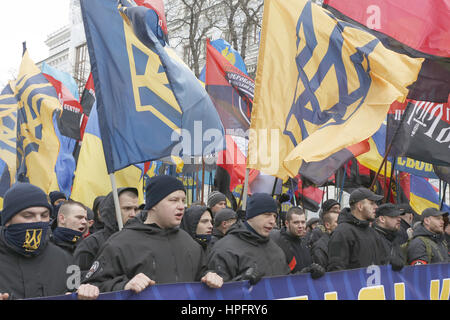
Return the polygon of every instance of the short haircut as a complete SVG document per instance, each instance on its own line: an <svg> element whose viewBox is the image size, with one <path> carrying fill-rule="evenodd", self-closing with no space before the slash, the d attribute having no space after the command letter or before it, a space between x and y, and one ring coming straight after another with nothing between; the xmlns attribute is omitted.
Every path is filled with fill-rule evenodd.
<svg viewBox="0 0 450 320"><path fill-rule="evenodd" d="M336 212L331 212L329 211L324 214L322 219L324 224L327 223L331 223L332 221L331 214L335 214L340 215Z"/></svg>
<svg viewBox="0 0 450 320"><path fill-rule="evenodd" d="M69 199L69 200L63 202L58 211L58 214L62 214L65 216L66 216L70 209L69 208L73 206L78 206L82 208L87 211L87 207L83 204L80 202Z"/></svg>
<svg viewBox="0 0 450 320"><path fill-rule="evenodd" d="M304 215L306 216L306 214L303 208L299 207L291 207L287 212L286 217L286 221L290 221L292 220L292 216L293 214Z"/></svg>

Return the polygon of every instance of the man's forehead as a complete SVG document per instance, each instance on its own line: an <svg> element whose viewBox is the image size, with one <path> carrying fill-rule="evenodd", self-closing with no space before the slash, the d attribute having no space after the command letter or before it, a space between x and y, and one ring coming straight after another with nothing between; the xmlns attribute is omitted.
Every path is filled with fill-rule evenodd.
<svg viewBox="0 0 450 320"><path fill-rule="evenodd" d="M49 209L45 207L30 207L25 209L24 209L18 212L17 214L28 213L37 214L41 213L40 214L49 212Z"/></svg>

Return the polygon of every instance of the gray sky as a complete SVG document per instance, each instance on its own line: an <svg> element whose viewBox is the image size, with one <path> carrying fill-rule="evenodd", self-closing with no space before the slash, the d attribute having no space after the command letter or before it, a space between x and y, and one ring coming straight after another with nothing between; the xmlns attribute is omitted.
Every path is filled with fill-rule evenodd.
<svg viewBox="0 0 450 320"><path fill-rule="evenodd" d="M0 92L8 81L13 79L17 75L20 65L22 53L22 42L26 41L28 50L31 58L34 62L38 62L48 57L49 50L44 42L49 34L69 24L69 10L70 0L14 0L12 1L0 0L1 7L0 12L0 28L1 32L0 41L1 45L0 54Z"/></svg>

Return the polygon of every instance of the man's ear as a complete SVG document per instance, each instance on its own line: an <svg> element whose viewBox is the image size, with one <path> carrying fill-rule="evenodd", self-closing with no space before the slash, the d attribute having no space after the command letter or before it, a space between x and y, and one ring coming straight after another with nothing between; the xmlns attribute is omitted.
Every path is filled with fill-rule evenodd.
<svg viewBox="0 0 450 320"><path fill-rule="evenodd" d="M57 218L58 225L62 224L61 225L65 223L65 218L64 214L58 213Z"/></svg>

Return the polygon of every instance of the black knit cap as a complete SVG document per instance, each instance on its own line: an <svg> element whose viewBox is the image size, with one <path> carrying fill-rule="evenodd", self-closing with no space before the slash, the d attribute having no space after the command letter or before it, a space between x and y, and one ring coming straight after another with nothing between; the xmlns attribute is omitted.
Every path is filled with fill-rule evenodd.
<svg viewBox="0 0 450 320"><path fill-rule="evenodd" d="M334 199L329 199L325 201L324 201L322 205L323 212L325 212L329 211L332 207L336 205L340 205L340 203Z"/></svg>
<svg viewBox="0 0 450 320"><path fill-rule="evenodd" d="M54 204L58 199L62 199L67 200L67 199L66 195L62 192L58 191L53 191L49 193L49 197L52 205L54 205Z"/></svg>
<svg viewBox="0 0 450 320"><path fill-rule="evenodd" d="M155 176L150 179L146 188L146 193L145 210L148 210L152 208L167 196L173 192L179 190L186 192L185 188L182 182L174 177L166 175L162 175L158 176Z"/></svg>
<svg viewBox="0 0 450 320"><path fill-rule="evenodd" d="M33 207L45 207L49 209L50 213L52 212L52 205L49 203L47 195L43 190L36 186L28 183L15 183L4 195L3 209L1 213L2 219L2 225L4 225L15 215L21 211L28 208Z"/></svg>
<svg viewBox="0 0 450 320"><path fill-rule="evenodd" d="M247 206L246 213L246 218L247 220L264 213L278 213L278 208L276 202L272 197L272 196L266 193L254 193L249 199Z"/></svg>

